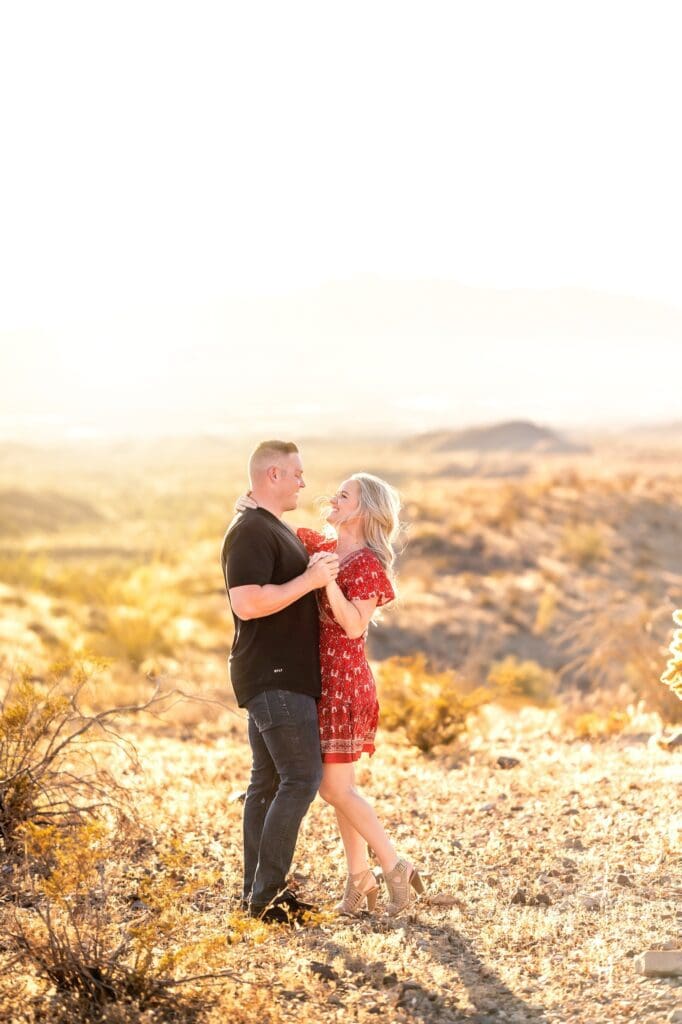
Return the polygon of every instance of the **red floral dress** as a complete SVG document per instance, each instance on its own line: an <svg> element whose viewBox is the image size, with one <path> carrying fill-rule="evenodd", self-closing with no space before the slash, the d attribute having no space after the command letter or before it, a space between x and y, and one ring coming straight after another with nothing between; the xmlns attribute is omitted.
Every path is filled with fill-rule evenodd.
<svg viewBox="0 0 682 1024"><path fill-rule="evenodd" d="M317 590L320 621L321 695L318 710L323 762L343 763L358 761L363 751L373 755L379 708L374 679L365 655L365 635L355 639L349 638L334 617L325 589ZM347 555L341 562L336 582L348 600L378 598L377 607L394 599L395 595L381 562L368 547ZM310 555L320 551L335 551L338 543L311 529L299 528L297 534Z"/></svg>

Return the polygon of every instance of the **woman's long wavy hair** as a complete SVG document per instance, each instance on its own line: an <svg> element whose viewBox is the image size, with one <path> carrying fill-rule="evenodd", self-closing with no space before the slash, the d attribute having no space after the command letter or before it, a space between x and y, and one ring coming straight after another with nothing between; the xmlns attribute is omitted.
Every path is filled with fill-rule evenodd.
<svg viewBox="0 0 682 1024"><path fill-rule="evenodd" d="M359 504L363 522L364 531L368 546L376 555L388 574L392 576L396 555L395 544L401 529L400 517L401 501L398 491L385 481L373 474L361 472L349 477L359 483L360 493Z"/></svg>

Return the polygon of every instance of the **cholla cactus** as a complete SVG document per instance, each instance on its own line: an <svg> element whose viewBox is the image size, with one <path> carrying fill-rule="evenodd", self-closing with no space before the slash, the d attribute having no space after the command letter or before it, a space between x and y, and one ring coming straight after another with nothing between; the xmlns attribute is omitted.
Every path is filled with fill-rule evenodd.
<svg viewBox="0 0 682 1024"><path fill-rule="evenodd" d="M667 663L666 670L660 678L662 683L668 686L682 700L682 629L676 629L673 634L673 638L670 644L669 649L671 656ZM682 626L682 608L673 612L673 619L678 626Z"/></svg>

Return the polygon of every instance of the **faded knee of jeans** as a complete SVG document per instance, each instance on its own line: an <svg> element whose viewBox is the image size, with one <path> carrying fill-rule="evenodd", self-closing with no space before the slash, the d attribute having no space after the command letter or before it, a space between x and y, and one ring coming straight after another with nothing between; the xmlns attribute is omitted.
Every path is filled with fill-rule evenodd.
<svg viewBox="0 0 682 1024"><path fill-rule="evenodd" d="M294 791L302 797L306 798L311 802L317 794L321 779L321 772L316 772L309 776L304 778L302 777L286 779L285 787L287 790Z"/></svg>

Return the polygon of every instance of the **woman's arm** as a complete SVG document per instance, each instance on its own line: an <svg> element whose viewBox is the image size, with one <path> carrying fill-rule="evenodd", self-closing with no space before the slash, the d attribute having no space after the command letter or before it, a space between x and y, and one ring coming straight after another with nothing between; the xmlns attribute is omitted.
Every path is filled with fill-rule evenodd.
<svg viewBox="0 0 682 1024"><path fill-rule="evenodd" d="M349 638L359 638L364 634L375 610L378 602L378 596L362 600L358 599L350 601L346 598L335 580L333 580L324 587L333 613L336 620Z"/></svg>

